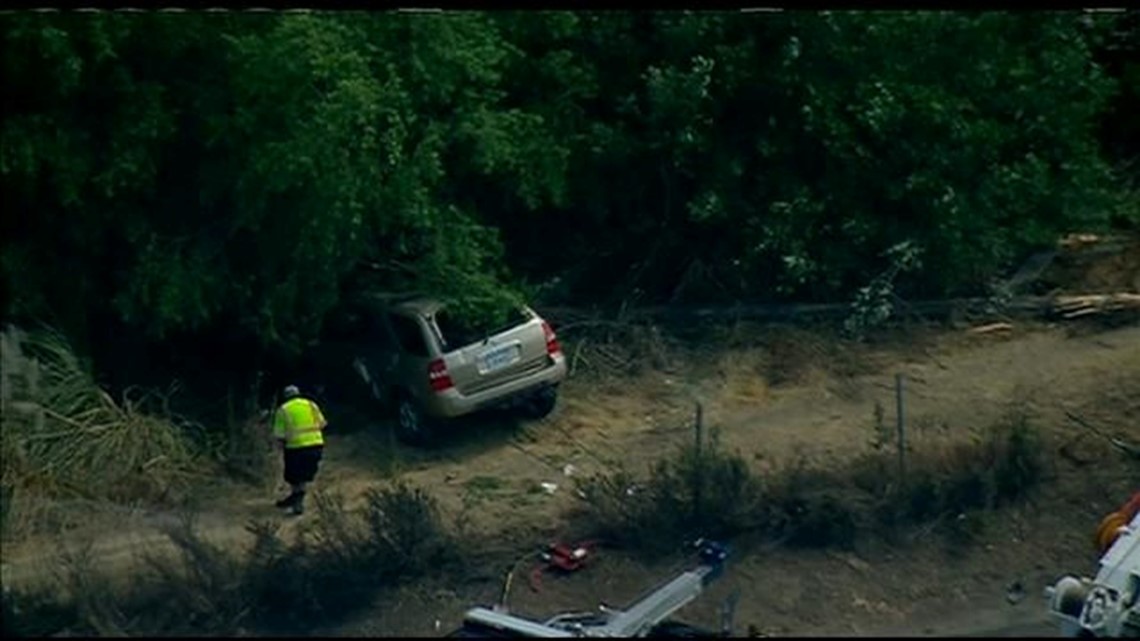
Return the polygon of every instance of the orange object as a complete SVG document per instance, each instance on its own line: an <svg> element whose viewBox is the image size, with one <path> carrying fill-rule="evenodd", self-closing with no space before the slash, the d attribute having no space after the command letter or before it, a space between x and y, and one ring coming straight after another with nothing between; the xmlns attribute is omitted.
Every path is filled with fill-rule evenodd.
<svg viewBox="0 0 1140 641"><path fill-rule="evenodd" d="M1107 515L1098 526L1095 537L1095 544L1098 550L1102 554L1107 551L1119 535L1119 530L1130 522L1140 510L1140 491L1138 491L1118 510Z"/></svg>
<svg viewBox="0 0 1140 641"><path fill-rule="evenodd" d="M1096 532L1095 541L1098 552L1102 554L1106 552L1118 536L1118 530L1129 522L1121 512L1117 511L1109 514L1102 520Z"/></svg>
<svg viewBox="0 0 1140 641"><path fill-rule="evenodd" d="M1131 521L1140 510L1140 491L1136 491L1133 495L1131 499L1121 508L1120 512L1123 513L1127 520Z"/></svg>

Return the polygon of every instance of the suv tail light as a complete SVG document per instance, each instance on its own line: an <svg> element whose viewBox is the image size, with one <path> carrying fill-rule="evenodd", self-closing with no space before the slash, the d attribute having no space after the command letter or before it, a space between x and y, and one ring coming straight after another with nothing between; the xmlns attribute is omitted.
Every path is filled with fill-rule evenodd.
<svg viewBox="0 0 1140 641"><path fill-rule="evenodd" d="M445 391L453 387L454 384L447 370L446 364L443 359L435 359L429 363L428 369L428 373L430 385L433 390L438 393Z"/></svg>
<svg viewBox="0 0 1140 641"><path fill-rule="evenodd" d="M561 352L561 347L554 331L548 322L544 321L543 320L542 325L546 341L547 352L550 356Z"/></svg>

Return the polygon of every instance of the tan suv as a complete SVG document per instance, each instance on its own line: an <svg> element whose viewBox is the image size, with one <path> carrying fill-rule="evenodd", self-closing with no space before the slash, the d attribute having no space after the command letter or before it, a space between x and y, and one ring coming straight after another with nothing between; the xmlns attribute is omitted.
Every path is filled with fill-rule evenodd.
<svg viewBox="0 0 1140 641"><path fill-rule="evenodd" d="M398 437L407 442L420 445L430 441L439 421L494 407L514 406L532 418L543 418L555 408L558 386L566 376L567 365L552 326L527 306L507 311L508 320L500 326L469 326L449 313L444 305L428 298L401 298L369 296L344 307L334 318L324 340L327 351L349 365L370 396L396 411Z"/></svg>

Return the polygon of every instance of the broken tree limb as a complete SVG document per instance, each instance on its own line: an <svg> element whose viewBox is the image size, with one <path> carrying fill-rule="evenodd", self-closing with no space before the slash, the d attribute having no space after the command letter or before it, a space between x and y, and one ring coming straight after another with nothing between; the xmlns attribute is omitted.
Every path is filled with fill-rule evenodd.
<svg viewBox="0 0 1140 641"><path fill-rule="evenodd" d="M1007 332L1013 330L1013 324L1002 322L1000 323L994 323L971 328L968 333L975 334L988 334L1002 332Z"/></svg>
<svg viewBox="0 0 1140 641"><path fill-rule="evenodd" d="M1074 233L1066 236L1059 240L1057 244L1060 248L1070 249L1079 248L1100 243L1102 239L1100 235L1085 233Z"/></svg>
<svg viewBox="0 0 1140 641"><path fill-rule="evenodd" d="M1081 426L1084 427L1094 434L1104 439L1111 444L1125 453L1136 459L1140 460L1140 446L1128 443L1122 440L1104 433L1089 423L1081 417L1068 410L1064 410L1066 417Z"/></svg>
<svg viewBox="0 0 1140 641"><path fill-rule="evenodd" d="M1088 315L1127 310L1140 310L1140 294L1132 293L1119 293L1115 294L1072 296L1058 296L1054 304L1054 310L1065 318L1077 318Z"/></svg>

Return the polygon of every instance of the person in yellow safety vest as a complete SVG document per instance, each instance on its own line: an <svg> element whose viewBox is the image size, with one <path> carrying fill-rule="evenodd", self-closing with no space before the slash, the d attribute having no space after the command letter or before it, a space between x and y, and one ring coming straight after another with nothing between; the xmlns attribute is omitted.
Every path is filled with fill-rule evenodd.
<svg viewBox="0 0 1140 641"><path fill-rule="evenodd" d="M322 457L324 441L322 432L327 423L320 409L316 403L301 396L299 389L293 385L288 385L283 392L285 401L275 412L273 423L273 434L282 450L284 459L284 480L290 485L291 493L276 503L277 507L290 509L293 515L301 515L307 485L315 479Z"/></svg>

